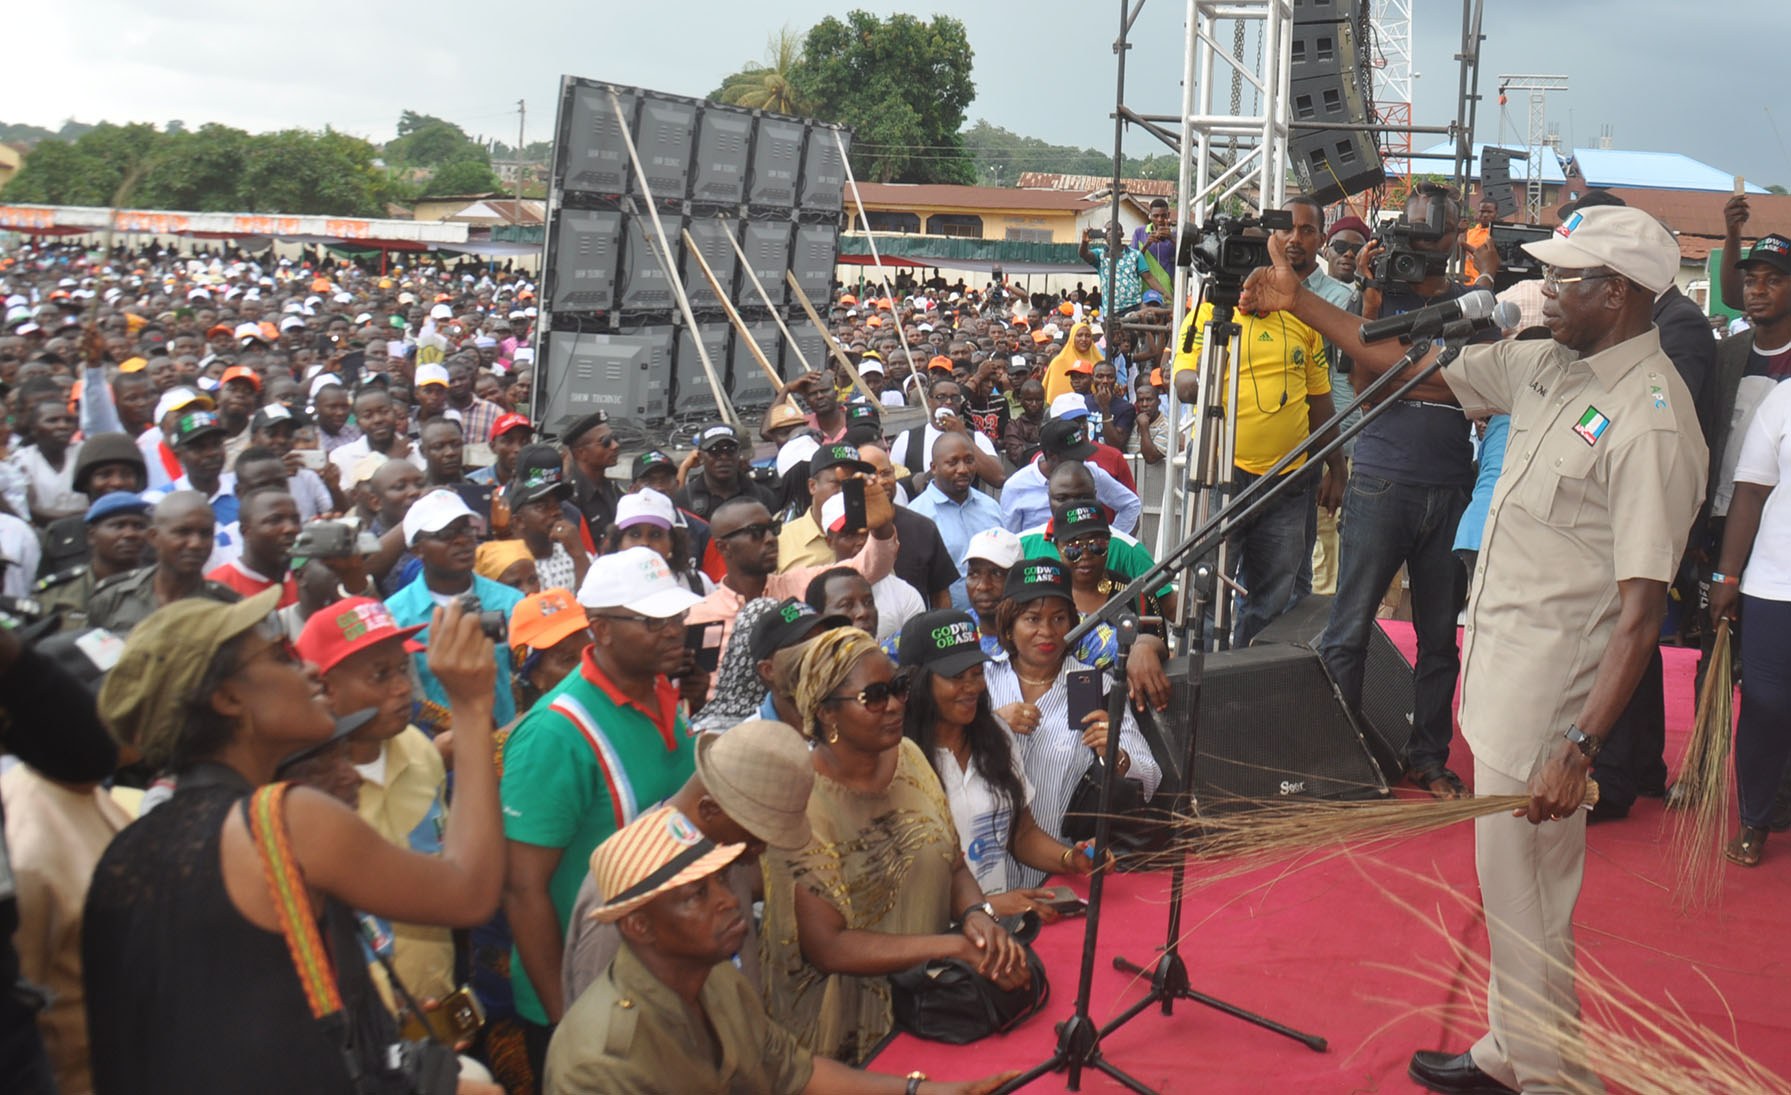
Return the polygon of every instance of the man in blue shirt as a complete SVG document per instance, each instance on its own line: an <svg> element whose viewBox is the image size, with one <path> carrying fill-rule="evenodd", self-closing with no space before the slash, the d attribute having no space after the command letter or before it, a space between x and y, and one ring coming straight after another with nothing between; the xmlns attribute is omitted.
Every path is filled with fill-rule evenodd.
<svg viewBox="0 0 1791 1095"><path fill-rule="evenodd" d="M430 622L435 607L470 592L478 598L481 612L501 612L506 620L522 595L519 591L473 573L477 543L476 516L456 491L444 488L428 492L411 505L403 520L405 544L422 563L420 575L386 600L389 610L402 628ZM497 664L493 717L500 727L515 719L516 712L511 682L512 667L508 644L497 643L494 654ZM426 703L417 724L435 733L446 725L433 717L428 703L439 705L445 716L447 693L430 670L424 654L414 654L413 660ZM427 645L427 631L418 635L418 641Z"/></svg>
<svg viewBox="0 0 1791 1095"><path fill-rule="evenodd" d="M1018 534L1048 521L1052 512L1047 477L1065 460L1085 461L1095 453L1095 446L1088 440L1086 418L1053 418L1044 425L1040 434L1041 453L1035 461L1008 478L1001 493L1002 526ZM1129 534L1136 528L1142 507L1139 497L1097 465L1089 464L1088 469L1095 481L1095 498L1104 506L1114 511L1111 523L1113 528Z"/></svg>
<svg viewBox="0 0 1791 1095"><path fill-rule="evenodd" d="M976 477L976 449L970 439L961 432L950 431L941 433L935 441L932 452L932 482L909 506L910 512L926 517L933 522L951 560L962 560L972 537L983 530L1002 526L1002 506L993 499L973 488ZM961 566L960 577L951 584L951 603L953 608L968 609L969 605Z"/></svg>

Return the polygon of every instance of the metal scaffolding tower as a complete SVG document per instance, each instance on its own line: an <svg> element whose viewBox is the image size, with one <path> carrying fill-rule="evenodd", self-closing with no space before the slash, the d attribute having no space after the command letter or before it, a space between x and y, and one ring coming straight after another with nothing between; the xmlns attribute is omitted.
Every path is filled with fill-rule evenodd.
<svg viewBox="0 0 1791 1095"><path fill-rule="evenodd" d="M1549 92L1563 92L1568 90L1568 77L1563 75L1502 74L1498 77L1501 102L1509 90L1529 91L1530 105L1526 144L1528 155L1525 215L1527 224L1540 223L1542 208L1542 159L1546 141L1546 97Z"/></svg>
<svg viewBox="0 0 1791 1095"><path fill-rule="evenodd" d="M1409 177L1411 169L1412 136L1411 132L1414 73L1412 49L1412 0L1370 0L1369 20L1372 36L1373 99L1376 121L1388 127L1383 133L1384 165L1389 176Z"/></svg>

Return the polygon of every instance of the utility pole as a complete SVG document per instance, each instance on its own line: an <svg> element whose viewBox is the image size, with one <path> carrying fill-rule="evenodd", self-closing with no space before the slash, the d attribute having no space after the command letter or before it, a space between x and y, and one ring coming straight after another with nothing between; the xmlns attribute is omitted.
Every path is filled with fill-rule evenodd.
<svg viewBox="0 0 1791 1095"><path fill-rule="evenodd" d="M1527 90L1530 94L1530 111L1526 138L1528 155L1525 218L1528 224L1540 224L1542 205L1542 151L1545 145L1546 115L1546 94L1552 91L1565 92L1568 88L1568 77L1563 75L1514 75L1500 74L1499 79L1500 103L1505 103L1507 90Z"/></svg>
<svg viewBox="0 0 1791 1095"><path fill-rule="evenodd" d="M512 218L513 223L521 225L521 197L523 173L523 162L522 158L526 109L524 100L519 99L517 104L519 117L518 138L513 157L515 174L514 187L514 200Z"/></svg>

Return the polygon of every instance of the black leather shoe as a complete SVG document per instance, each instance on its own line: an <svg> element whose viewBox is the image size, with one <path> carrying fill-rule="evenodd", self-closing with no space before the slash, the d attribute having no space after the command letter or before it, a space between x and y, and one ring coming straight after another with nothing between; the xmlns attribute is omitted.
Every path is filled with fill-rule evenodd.
<svg viewBox="0 0 1791 1095"><path fill-rule="evenodd" d="M1413 1054L1408 1069L1409 1077L1428 1089L1448 1095L1521 1095L1517 1091L1498 1082L1475 1065L1469 1052L1451 1056L1437 1051L1419 1051Z"/></svg>

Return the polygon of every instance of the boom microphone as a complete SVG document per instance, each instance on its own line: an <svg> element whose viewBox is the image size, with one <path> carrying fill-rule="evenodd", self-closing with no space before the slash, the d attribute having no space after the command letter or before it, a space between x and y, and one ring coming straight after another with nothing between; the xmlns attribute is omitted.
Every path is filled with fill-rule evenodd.
<svg viewBox="0 0 1791 1095"><path fill-rule="evenodd" d="M1494 317L1495 298L1489 290L1476 290L1455 299L1397 315L1363 323L1359 336L1365 344L1403 336L1432 337L1449 323L1461 320L1475 321L1490 320Z"/></svg>

